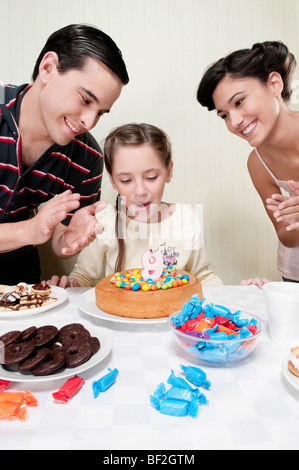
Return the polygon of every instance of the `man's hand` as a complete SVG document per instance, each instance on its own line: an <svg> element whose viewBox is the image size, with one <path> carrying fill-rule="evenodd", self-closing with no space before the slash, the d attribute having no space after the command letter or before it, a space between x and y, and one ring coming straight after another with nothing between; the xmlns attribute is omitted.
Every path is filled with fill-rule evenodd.
<svg viewBox="0 0 299 470"><path fill-rule="evenodd" d="M67 217L68 212L79 207L80 194L73 194L69 189L63 193L54 197L43 206L36 216L28 220L28 230L31 240L31 244L43 244L50 238L55 227L58 224Z"/></svg>
<svg viewBox="0 0 299 470"><path fill-rule="evenodd" d="M65 226L60 224L56 228L53 235L52 245L54 253L58 256L70 257L75 255L94 240L97 234L102 233L104 228L97 220L95 216L96 213L103 210L107 204L105 201L100 201L91 205L80 209L73 215L69 226Z"/></svg>

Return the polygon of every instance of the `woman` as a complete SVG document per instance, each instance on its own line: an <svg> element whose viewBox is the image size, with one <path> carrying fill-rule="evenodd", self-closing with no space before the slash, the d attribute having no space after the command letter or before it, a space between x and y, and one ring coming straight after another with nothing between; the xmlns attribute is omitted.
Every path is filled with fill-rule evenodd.
<svg viewBox="0 0 299 470"><path fill-rule="evenodd" d="M247 141L253 149L248 158L248 168L252 181L262 200L268 215L273 223L279 240L277 265L283 280L299 281L299 237L295 230L287 230L288 222L278 214L276 201L282 202L281 189L286 190L291 196L295 195L296 185L289 180L299 181L299 112L292 111L288 106L292 91L291 82L296 63L294 56L282 42L266 42L256 44L250 49L238 50L221 59L207 69L197 89L197 98L200 104L211 110L216 109L218 116L224 119L229 131Z"/></svg>

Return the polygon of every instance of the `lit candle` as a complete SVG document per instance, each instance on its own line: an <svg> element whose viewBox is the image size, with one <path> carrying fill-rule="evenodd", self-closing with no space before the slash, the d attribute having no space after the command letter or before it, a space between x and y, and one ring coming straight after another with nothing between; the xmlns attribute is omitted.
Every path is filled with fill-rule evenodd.
<svg viewBox="0 0 299 470"><path fill-rule="evenodd" d="M157 280L161 276L163 269L163 260L162 256L160 252L153 252L152 249L153 244L152 243L152 237L150 232L149 245L150 249L142 255L142 264L143 268L141 274L144 280L152 279L153 281Z"/></svg>

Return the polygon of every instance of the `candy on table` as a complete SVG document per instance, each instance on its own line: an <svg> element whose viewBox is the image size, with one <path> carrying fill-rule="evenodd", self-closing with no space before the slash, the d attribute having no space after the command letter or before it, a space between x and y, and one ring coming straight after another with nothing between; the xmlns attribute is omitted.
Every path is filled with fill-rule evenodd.
<svg viewBox="0 0 299 470"><path fill-rule="evenodd" d="M60 388L57 392L52 393L53 398L57 401L66 403L67 402L79 391L85 382L84 379L81 378L76 375L75 376L67 380Z"/></svg>
<svg viewBox="0 0 299 470"><path fill-rule="evenodd" d="M118 288L123 288L127 290L131 290L136 291L141 290L145 292L149 291L164 290L171 288L175 288L188 284L189 280L189 276L186 274L183 275L181 274L176 275L176 272L174 268L165 268L159 278L154 280L154 279L149 278L145 280L142 276L140 269L128 270L126 274L116 273L111 277L110 282Z"/></svg>
<svg viewBox="0 0 299 470"><path fill-rule="evenodd" d="M96 397L101 393L105 391L112 385L115 383L117 375L119 373L117 369L111 370L113 369L108 368L109 372L98 380L93 382L92 385L93 390L94 394L94 398L98 398Z"/></svg>
<svg viewBox="0 0 299 470"><path fill-rule="evenodd" d="M9 381L0 379L0 392L4 390L11 382Z"/></svg>
<svg viewBox="0 0 299 470"><path fill-rule="evenodd" d="M211 383L206 377L206 373L201 369L197 367L191 366L185 366L181 364L180 366L181 368L185 373L186 379L194 385L198 387L203 386L207 389L209 389L211 385Z"/></svg>
<svg viewBox="0 0 299 470"><path fill-rule="evenodd" d="M38 402L30 391L25 392L13 391L4 391L0 393L0 419L5 420L9 420L18 419L21 421L25 421L27 417L27 406L37 406Z"/></svg>
<svg viewBox="0 0 299 470"><path fill-rule="evenodd" d="M182 400L168 399L160 400L151 395L150 400L152 404L160 413L173 416L179 417L183 417L189 415L192 417L196 417L198 413L198 401L195 399L190 402Z"/></svg>
<svg viewBox="0 0 299 470"><path fill-rule="evenodd" d="M184 379L180 377L176 377L173 370L172 370L167 382L172 387L167 390L163 382L159 384L154 392L150 397L150 402L160 413L178 417L190 415L192 417L196 417L198 413L199 405L204 404L208 404L208 401L204 394L197 388L192 388L190 384ZM205 372L201 371L202 372L201 376L206 378ZM184 368L185 372L189 368Z"/></svg>

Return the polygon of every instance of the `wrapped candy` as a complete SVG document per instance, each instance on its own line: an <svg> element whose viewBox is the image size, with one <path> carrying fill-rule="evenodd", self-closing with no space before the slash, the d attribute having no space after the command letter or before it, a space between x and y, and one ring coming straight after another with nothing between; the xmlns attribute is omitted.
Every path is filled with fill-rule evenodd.
<svg viewBox="0 0 299 470"><path fill-rule="evenodd" d="M0 383L0 392L2 392L11 382L6 380L2 380L1 378Z"/></svg>
<svg viewBox="0 0 299 470"><path fill-rule="evenodd" d="M15 403L7 401L8 402L4 401L0 403L0 420L10 420L17 419L21 421L26 421L27 417L27 408L25 403Z"/></svg>
<svg viewBox="0 0 299 470"><path fill-rule="evenodd" d="M211 385L210 381L206 379L206 373L201 369L197 367L191 366L185 366L181 364L180 366L181 368L184 372L187 380L197 387L202 386L203 386L207 389L209 389Z"/></svg>
<svg viewBox="0 0 299 470"><path fill-rule="evenodd" d="M200 301L197 293L193 295L190 301L184 304L180 314L173 318L173 321L176 327L180 327L190 319L193 319L197 317L202 311L202 304L204 303L205 299L204 299Z"/></svg>
<svg viewBox="0 0 299 470"><path fill-rule="evenodd" d="M0 420L9 420L18 419L21 421L25 421L27 417L27 406L37 406L37 401L30 391L26 392L12 391L7 392L0 392Z"/></svg>
<svg viewBox="0 0 299 470"><path fill-rule="evenodd" d="M195 399L190 402L184 400L170 399L166 399L160 400L151 395L150 400L152 404L160 413L173 416L179 417L183 417L189 415L192 417L196 417L198 413L199 404L197 399Z"/></svg>
<svg viewBox="0 0 299 470"><path fill-rule="evenodd" d="M211 303L212 304L208 304L203 307L203 310L206 316L210 318L214 318L216 316L221 316L228 317L232 315L231 311L226 307L218 305L214 305Z"/></svg>
<svg viewBox="0 0 299 470"><path fill-rule="evenodd" d="M108 373L98 380L93 382L92 385L93 390L95 399L99 394L100 392L104 392L106 390L112 385L115 383L117 375L118 375L118 371L117 369L111 370L113 369L108 368L109 372L110 373Z"/></svg>
<svg viewBox="0 0 299 470"><path fill-rule="evenodd" d="M57 392L52 393L53 398L57 401L64 402L68 402L81 388L85 382L81 377L75 376L74 377L67 380L60 388Z"/></svg>
<svg viewBox="0 0 299 470"><path fill-rule="evenodd" d="M30 391L25 392L13 391L7 391L5 392L1 392L0 395L0 404L4 402L17 403L23 402L24 403L29 406L37 406L38 403L36 399Z"/></svg>
<svg viewBox="0 0 299 470"><path fill-rule="evenodd" d="M198 388L192 388L190 384L185 379L175 376L172 369L171 373L167 381L171 386L167 391L164 383L160 383L155 391L150 397L150 402L160 413L175 416L185 416L189 415L193 417L197 417L199 406L200 405L209 403L204 394L200 392ZM206 380L206 374L201 369L183 366L181 364L181 367L188 376L199 382L199 376L200 378L200 383L206 383L208 389L210 385L210 382Z"/></svg>
<svg viewBox="0 0 299 470"><path fill-rule="evenodd" d="M190 390L176 387L171 387L167 392L165 385L162 383L158 385L156 390L153 395L157 398L161 400L165 398L170 399L174 399L187 401L191 401L194 399L198 399L200 395L200 391L197 389Z"/></svg>
<svg viewBox="0 0 299 470"><path fill-rule="evenodd" d="M186 380L180 377L176 377L173 370L171 368L171 374L167 380L167 383L175 387L186 389L192 391L192 388L188 382L186 382Z"/></svg>

